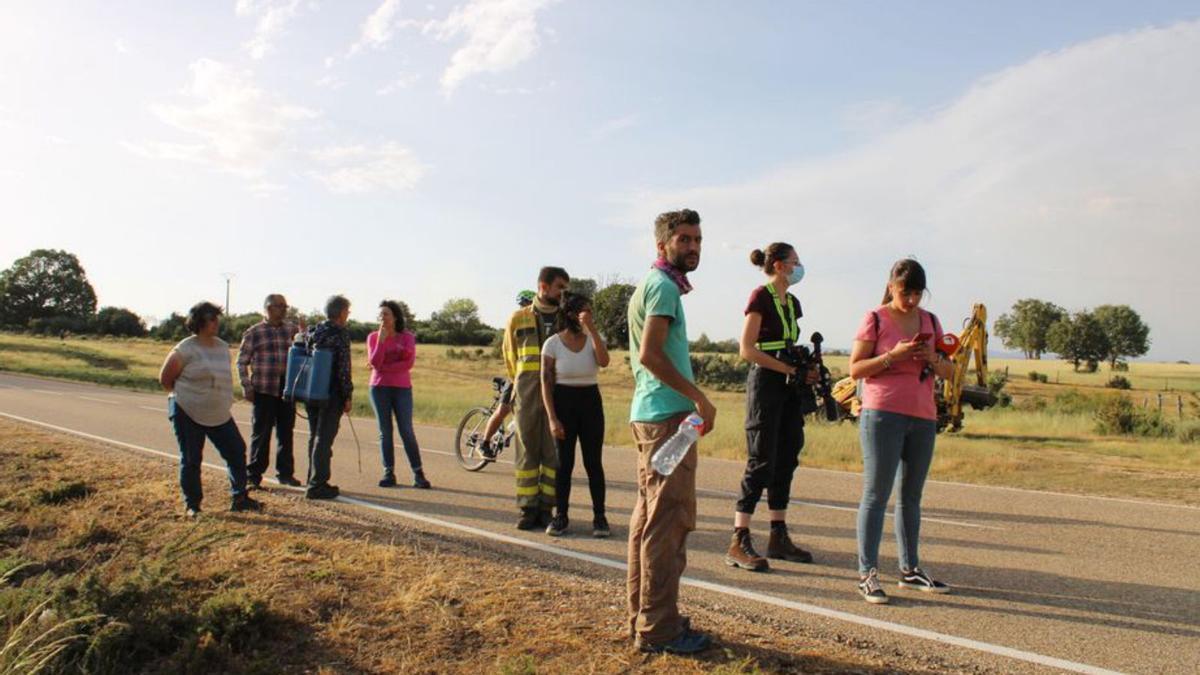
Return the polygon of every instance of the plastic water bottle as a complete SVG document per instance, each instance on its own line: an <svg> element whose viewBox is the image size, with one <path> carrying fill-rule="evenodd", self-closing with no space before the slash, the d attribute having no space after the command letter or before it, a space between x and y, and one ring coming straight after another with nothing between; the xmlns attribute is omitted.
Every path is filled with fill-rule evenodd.
<svg viewBox="0 0 1200 675"><path fill-rule="evenodd" d="M663 476L670 476L692 446L699 439L703 425L703 419L698 413L692 413L681 424L677 433L660 446L651 459L651 463L654 469Z"/></svg>

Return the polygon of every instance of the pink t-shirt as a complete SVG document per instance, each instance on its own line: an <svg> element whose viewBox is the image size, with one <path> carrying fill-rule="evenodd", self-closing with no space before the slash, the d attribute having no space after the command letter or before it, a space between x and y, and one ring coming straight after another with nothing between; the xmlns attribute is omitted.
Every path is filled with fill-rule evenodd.
<svg viewBox="0 0 1200 675"><path fill-rule="evenodd" d="M862 401L863 409L878 410L902 414L923 419L936 420L937 414L934 396L934 384L935 378L932 374L921 381L919 376L926 362L914 360L898 360L893 362L890 368L863 380ZM856 341L874 341L873 356L883 354L896 346L899 342L911 340L916 334L902 333L885 306L881 306L865 315L855 336ZM920 310L921 332L933 333L933 341L939 341L942 336L940 325L928 311ZM872 314L879 314L878 335Z"/></svg>
<svg viewBox="0 0 1200 675"><path fill-rule="evenodd" d="M391 335L383 344L379 345L379 332L373 331L367 335L368 360L371 368L370 386L386 386L412 388L411 372L415 359L416 343L413 333L406 331Z"/></svg>

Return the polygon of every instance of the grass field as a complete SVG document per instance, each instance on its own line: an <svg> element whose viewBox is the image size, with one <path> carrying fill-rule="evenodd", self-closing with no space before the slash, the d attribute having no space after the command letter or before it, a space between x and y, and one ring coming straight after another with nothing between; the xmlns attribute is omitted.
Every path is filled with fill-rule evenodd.
<svg viewBox="0 0 1200 675"><path fill-rule="evenodd" d="M1112 373L1076 374L1063 361L990 360L993 370L1008 368L1015 407L968 412L963 433L940 435L931 477L936 479L1200 504L1200 444L1176 440L1097 435L1090 413L1024 409L1023 402L1038 398L1049 401L1062 392L1076 391L1094 395L1117 395L1103 386ZM148 340L58 340L0 333L0 369L154 391L158 389L155 378L170 345ZM469 407L490 402L490 378L503 374L503 362L486 357L490 350L467 349L468 359L448 357L448 347L421 344L413 376L417 422L454 426ZM1126 393L1139 405L1157 406L1159 393L1164 394L1164 414L1176 422L1176 400L1183 401L1183 424L1195 425L1200 413L1200 365L1133 363L1126 374L1136 389ZM803 461L804 466L857 471L861 466L856 427L850 423L829 424L809 423ZM731 458L744 457L744 394L732 392L710 392L718 411L716 428L701 444L703 454ZM625 352L614 352L612 365L600 375L605 399L608 444L631 444L627 420L632 380ZM357 415L372 415L365 389L368 373L363 345L354 345L354 379L360 389L354 404ZM1025 375L1031 370L1051 375L1049 384L1031 382ZM829 367L846 371L846 357L830 357ZM1162 383L1169 381L1172 391L1161 392Z"/></svg>

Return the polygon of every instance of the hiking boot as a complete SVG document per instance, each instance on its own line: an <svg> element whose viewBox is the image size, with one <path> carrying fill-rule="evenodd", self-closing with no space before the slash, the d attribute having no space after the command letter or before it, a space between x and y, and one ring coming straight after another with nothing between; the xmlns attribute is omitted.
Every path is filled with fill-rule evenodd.
<svg viewBox="0 0 1200 675"><path fill-rule="evenodd" d="M569 521L566 514L561 513L553 517L545 531L548 536L559 537L565 535L569 525Z"/></svg>
<svg viewBox="0 0 1200 675"><path fill-rule="evenodd" d="M263 504L260 502L251 498L246 494L242 494L232 498L230 509L231 512L244 512L248 511L261 512L263 509Z"/></svg>
<svg viewBox="0 0 1200 675"><path fill-rule="evenodd" d="M873 604L887 604L889 599L883 589L878 577L878 573L876 568L871 568L866 576L862 577L858 585L858 589L860 593L867 602Z"/></svg>
<svg viewBox="0 0 1200 675"><path fill-rule="evenodd" d="M786 524L781 521L774 521L771 525L767 557L773 559L778 559L801 563L813 563L813 557L811 553L794 545L788 534Z"/></svg>
<svg viewBox="0 0 1200 675"><path fill-rule="evenodd" d="M391 471L387 471L378 483L379 487L386 488L397 487L397 482L395 476Z"/></svg>
<svg viewBox="0 0 1200 675"><path fill-rule="evenodd" d="M199 506L187 506L185 513L185 518L192 520L196 519L201 515L201 510Z"/></svg>
<svg viewBox="0 0 1200 675"><path fill-rule="evenodd" d="M951 589L947 584L933 579L919 567L915 567L910 570L902 570L902 574L901 578L898 582L898 586L902 588L914 589L926 592L941 594L949 593Z"/></svg>
<svg viewBox="0 0 1200 675"><path fill-rule="evenodd" d="M594 518L592 536L601 539L611 537L611 531L607 520L605 516L601 515Z"/></svg>
<svg viewBox="0 0 1200 675"><path fill-rule="evenodd" d="M538 523L539 527L548 527L552 520L552 511L550 507L544 507L539 511L538 518Z"/></svg>
<svg viewBox="0 0 1200 675"><path fill-rule="evenodd" d="M521 516L516 526L518 530L528 531L539 527L539 520L540 522L539 511L535 508L521 508Z"/></svg>
<svg viewBox="0 0 1200 675"><path fill-rule="evenodd" d="M292 476L277 476L276 479L279 484L285 486L293 487L297 487L301 486L301 482Z"/></svg>
<svg viewBox="0 0 1200 675"><path fill-rule="evenodd" d="M306 491L305 498L313 500L326 500L338 498L340 491L336 485L327 484L322 484L310 485Z"/></svg>
<svg viewBox="0 0 1200 675"><path fill-rule="evenodd" d="M247 475L247 485L248 489L261 489L262 483L262 475Z"/></svg>
<svg viewBox="0 0 1200 675"><path fill-rule="evenodd" d="M688 655L698 653L707 649L712 645L711 639L706 635L687 628L676 638L666 643L656 644L645 641L640 638L635 638L635 645L640 651L648 653L666 653L678 655Z"/></svg>
<svg viewBox="0 0 1200 675"><path fill-rule="evenodd" d="M432 485L426 478L422 470L419 469L414 472L414 478L413 487L420 489L431 489Z"/></svg>
<svg viewBox="0 0 1200 675"><path fill-rule="evenodd" d="M749 528L735 528L728 551L725 557L725 563L729 566L754 571L769 571L769 563L754 550L751 539Z"/></svg>

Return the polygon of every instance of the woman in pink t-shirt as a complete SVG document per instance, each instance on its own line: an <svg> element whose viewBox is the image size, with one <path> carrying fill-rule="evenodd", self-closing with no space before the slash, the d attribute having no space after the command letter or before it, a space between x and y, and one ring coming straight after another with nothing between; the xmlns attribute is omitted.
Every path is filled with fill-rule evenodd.
<svg viewBox="0 0 1200 675"><path fill-rule="evenodd" d="M918 546L922 490L932 459L936 435L936 406L934 396L934 377L950 377L954 366L933 348L943 333L935 315L918 308L926 289L925 269L915 260L905 259L894 264L881 306L867 312L857 332L850 357L850 376L863 381L862 396L863 409L859 422L863 461L863 493L858 512L857 528L859 591L869 603L881 604L889 601L878 579L878 553L886 507L894 483L898 483L900 492L894 512L901 573L898 586L936 593L949 593L949 586L930 577L919 567Z"/></svg>
<svg viewBox="0 0 1200 675"><path fill-rule="evenodd" d="M378 420L384 476L379 482L380 487L393 487L397 484L394 471L394 448L392 420L394 416L414 478L414 487L426 489L432 487L424 475L418 444L413 427L413 402L411 372L415 359L416 344L414 335L405 329L404 316L398 302L385 300L380 303L380 329L367 335L367 350L370 369L370 396Z"/></svg>

